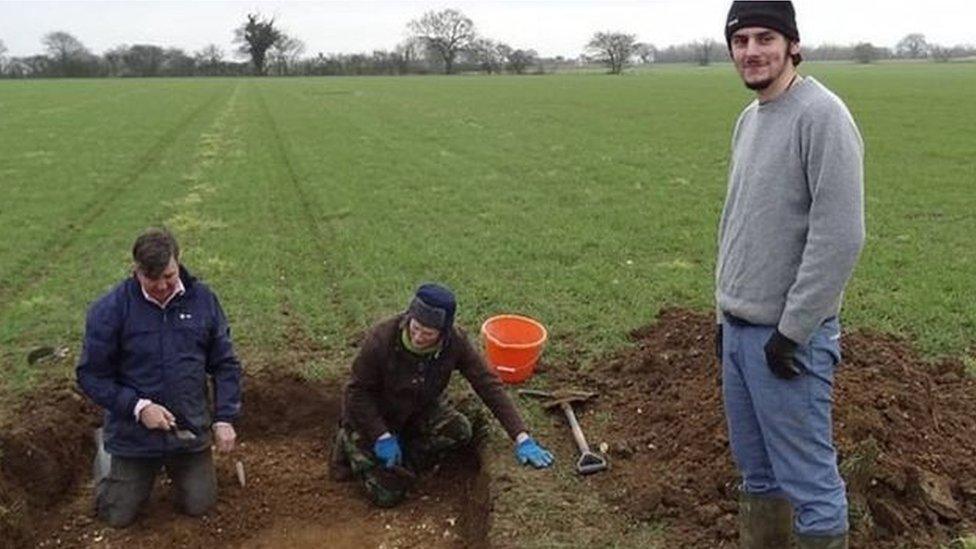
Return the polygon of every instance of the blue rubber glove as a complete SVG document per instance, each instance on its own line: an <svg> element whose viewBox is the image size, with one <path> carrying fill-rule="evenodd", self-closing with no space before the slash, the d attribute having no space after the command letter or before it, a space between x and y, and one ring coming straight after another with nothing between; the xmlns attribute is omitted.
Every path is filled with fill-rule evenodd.
<svg viewBox="0 0 976 549"><path fill-rule="evenodd" d="M554 458L552 454L530 437L528 437L520 443L516 445L515 452L517 458L520 464L524 465L528 463L537 468L547 468L554 463Z"/></svg>
<svg viewBox="0 0 976 549"><path fill-rule="evenodd" d="M384 467L388 469L400 464L402 460L402 454L397 435L394 435L386 438L377 439L374 444L373 451L383 464Z"/></svg>

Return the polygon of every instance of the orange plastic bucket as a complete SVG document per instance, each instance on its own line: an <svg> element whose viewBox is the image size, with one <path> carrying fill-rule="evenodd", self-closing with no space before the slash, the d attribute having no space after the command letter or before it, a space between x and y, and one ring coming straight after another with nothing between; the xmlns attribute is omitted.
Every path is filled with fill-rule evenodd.
<svg viewBox="0 0 976 549"><path fill-rule="evenodd" d="M524 316L507 314L490 317L481 325L481 333L485 348L488 362L495 370L504 383L521 383L531 376L548 336L546 328L536 320Z"/></svg>

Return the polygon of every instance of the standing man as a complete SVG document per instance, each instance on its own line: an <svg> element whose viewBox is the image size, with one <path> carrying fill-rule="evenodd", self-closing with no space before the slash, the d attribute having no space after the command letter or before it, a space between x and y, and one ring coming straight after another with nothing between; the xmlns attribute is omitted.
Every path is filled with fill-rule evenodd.
<svg viewBox="0 0 976 549"><path fill-rule="evenodd" d="M735 1L728 14L725 31L729 51L744 84L757 95L739 117L733 133L727 197L720 225L716 280L718 328L717 353L722 363L723 394L732 454L742 476L740 507L740 541L743 547L790 547L791 529L800 548L847 548L848 507L832 435L831 415L834 369L840 358L840 329L838 318L844 289L864 243L863 196L863 146L857 127L842 101L812 77L800 77L795 68L801 62L799 36L791 1Z"/></svg>
<svg viewBox="0 0 976 549"><path fill-rule="evenodd" d="M423 284L416 292L406 311L379 322L369 331L352 366L351 378L344 392L342 422L334 442L329 475L336 480L350 479L355 475L362 481L371 500L380 507L392 507L403 500L416 470L431 467L449 452L471 443L473 436L472 422L448 403L443 393L454 370L460 371L515 443L516 458L523 464L545 469L553 463L553 456L529 435L524 422L501 382L468 340L464 332L454 326L456 299L448 288L436 284Z"/></svg>
<svg viewBox="0 0 976 549"><path fill-rule="evenodd" d="M182 512L194 516L203 514L216 502L216 479L211 450L212 440L220 452L233 451L236 438L233 423L241 409L240 365L233 351L228 323L215 294L179 264L179 245L168 230L151 228L138 237L133 247L133 274L97 301L88 312L83 348L76 371L79 385L94 402L105 409L104 449L110 456L108 471L96 469L96 509L99 517L115 528L131 524L149 497L158 471L164 467L173 483Z"/></svg>

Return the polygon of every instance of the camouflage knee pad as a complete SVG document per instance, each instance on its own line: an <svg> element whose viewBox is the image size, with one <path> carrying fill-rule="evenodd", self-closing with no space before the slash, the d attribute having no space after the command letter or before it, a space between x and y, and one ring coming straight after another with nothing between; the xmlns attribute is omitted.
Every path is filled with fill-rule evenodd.
<svg viewBox="0 0 976 549"><path fill-rule="evenodd" d="M474 435L471 421L464 415L446 403L440 402L415 426L404 440L405 444L405 451L408 461L420 471L429 469L442 460L446 453L465 447L470 444Z"/></svg>
<svg viewBox="0 0 976 549"><path fill-rule="evenodd" d="M376 505L380 507L393 507L404 500L410 484L409 479L381 467L372 452L365 450L361 447L362 443L362 437L358 432L341 426L337 433L335 442L348 459L352 472L360 479L368 497Z"/></svg>

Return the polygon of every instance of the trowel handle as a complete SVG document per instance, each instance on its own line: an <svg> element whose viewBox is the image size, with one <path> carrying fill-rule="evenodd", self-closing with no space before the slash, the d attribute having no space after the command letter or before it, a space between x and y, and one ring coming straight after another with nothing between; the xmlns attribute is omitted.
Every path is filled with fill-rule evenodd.
<svg viewBox="0 0 976 549"><path fill-rule="evenodd" d="M581 428L578 422L571 404L567 402L562 402L560 405L570 425L574 439L581 453L585 453L590 451L589 447Z"/></svg>
<svg viewBox="0 0 976 549"><path fill-rule="evenodd" d="M93 438L96 448L96 454L93 463L93 476L96 486L103 478L107 477L111 469L111 455L107 453L104 447L104 436L103 427L95 429Z"/></svg>

